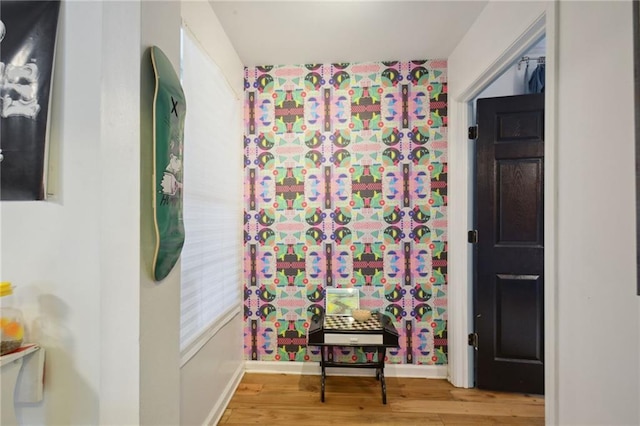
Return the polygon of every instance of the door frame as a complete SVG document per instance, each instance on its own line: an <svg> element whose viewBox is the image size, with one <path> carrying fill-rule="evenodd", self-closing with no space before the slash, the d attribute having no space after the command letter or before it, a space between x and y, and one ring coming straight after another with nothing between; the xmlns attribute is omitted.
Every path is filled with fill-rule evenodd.
<svg viewBox="0 0 640 426"><path fill-rule="evenodd" d="M544 173L545 189L544 195L545 283L544 295L545 311L544 317L545 347L545 416L547 424L558 424L558 384L556 371L558 366L557 321L557 231L557 139L556 116L557 94L557 2L548 2L541 13L518 35L504 48L496 59L478 73L478 78L455 91L460 94L450 100L449 174L451 194L461 194L458 199L450 198L448 215L449 219L449 263L448 318L449 351L448 380L456 387L472 387L474 382L474 350L467 345L467 335L473 331L473 258L471 245L466 242L467 232L473 226L473 176L471 172L474 160L467 136L467 129L471 122L471 101L518 59L527 49L544 36L546 40L545 113L545 169Z"/></svg>

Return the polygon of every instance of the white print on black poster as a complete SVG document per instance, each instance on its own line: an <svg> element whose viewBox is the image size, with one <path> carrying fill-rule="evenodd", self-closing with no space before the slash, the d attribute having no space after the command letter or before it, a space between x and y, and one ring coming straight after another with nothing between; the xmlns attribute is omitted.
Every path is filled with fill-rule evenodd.
<svg viewBox="0 0 640 426"><path fill-rule="evenodd" d="M38 102L37 94L38 80L38 66L34 63L28 63L24 65L17 66L10 64L6 65L0 61L0 117L5 118L15 116L20 116L35 119L41 108ZM0 19L0 44L6 33L6 27Z"/></svg>

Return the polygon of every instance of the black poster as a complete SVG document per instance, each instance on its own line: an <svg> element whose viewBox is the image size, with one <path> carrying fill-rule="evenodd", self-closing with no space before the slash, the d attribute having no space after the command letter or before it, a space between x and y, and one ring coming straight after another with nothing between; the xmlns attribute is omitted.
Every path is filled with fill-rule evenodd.
<svg viewBox="0 0 640 426"><path fill-rule="evenodd" d="M47 125L57 26L60 4L59 0L45 1L0 0L0 159L0 200L44 200L44 174L47 145Z"/></svg>
<svg viewBox="0 0 640 426"><path fill-rule="evenodd" d="M635 147L636 169L636 230L637 242L636 247L637 251L636 255L637 259L637 277L636 281L637 287L637 295L640 295L640 1L635 0L632 7L633 13L633 29L634 63L635 97L634 101L635 115Z"/></svg>

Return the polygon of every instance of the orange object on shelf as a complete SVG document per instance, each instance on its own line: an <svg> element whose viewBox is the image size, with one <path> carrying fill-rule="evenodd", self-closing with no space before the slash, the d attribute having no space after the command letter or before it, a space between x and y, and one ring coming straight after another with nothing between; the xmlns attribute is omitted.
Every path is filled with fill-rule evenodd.
<svg viewBox="0 0 640 426"><path fill-rule="evenodd" d="M19 349L23 341L24 335L24 319L20 310L10 306L11 300L10 296L13 294L13 288L10 282L0 282L0 355L4 355L10 353Z"/></svg>

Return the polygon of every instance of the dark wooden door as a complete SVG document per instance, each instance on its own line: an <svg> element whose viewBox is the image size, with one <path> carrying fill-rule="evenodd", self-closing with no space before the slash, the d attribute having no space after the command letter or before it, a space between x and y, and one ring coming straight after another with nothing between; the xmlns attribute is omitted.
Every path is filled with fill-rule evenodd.
<svg viewBox="0 0 640 426"><path fill-rule="evenodd" d="M476 195L475 200L478 241L476 245L474 299L475 329L478 336L476 359L476 386L485 389L542 394L544 390L544 184L544 94L527 95L482 99L477 101L478 138L476 144Z"/></svg>

